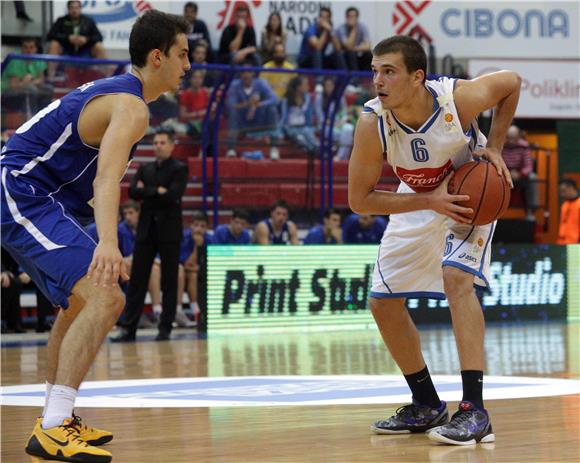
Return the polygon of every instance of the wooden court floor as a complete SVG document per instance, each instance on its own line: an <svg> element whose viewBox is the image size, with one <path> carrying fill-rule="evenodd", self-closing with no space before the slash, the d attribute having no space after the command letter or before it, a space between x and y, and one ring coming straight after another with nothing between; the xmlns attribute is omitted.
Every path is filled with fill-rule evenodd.
<svg viewBox="0 0 580 463"><path fill-rule="evenodd" d="M496 437L494 444L465 447L445 446L432 443L424 435L374 436L368 426L377 419L389 416L400 404L182 408L79 408L75 411L91 424L111 430L116 438L107 446L117 463L206 462L575 462L580 461L580 394L571 395L487 401ZM208 340L191 338L161 343L149 342L122 345L104 344L86 381L135 379L275 375L372 375L397 374L397 369L374 330L364 331L266 335L211 336ZM486 342L487 370L490 375L522 377L576 378L580 376L579 325L550 323L489 326ZM1 461L10 463L38 461L26 455L22 449L40 409L36 407L1 406ZM42 383L47 350L42 344L2 348L2 386ZM454 348L452 332L448 327L421 330L423 348L431 373L439 375L457 375L458 361ZM452 412L457 405L456 401L449 404Z"/></svg>

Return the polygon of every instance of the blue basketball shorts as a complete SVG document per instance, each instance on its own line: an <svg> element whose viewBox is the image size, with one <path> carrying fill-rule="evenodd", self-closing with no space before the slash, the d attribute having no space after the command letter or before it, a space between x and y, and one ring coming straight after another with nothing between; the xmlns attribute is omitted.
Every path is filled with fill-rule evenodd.
<svg viewBox="0 0 580 463"><path fill-rule="evenodd" d="M68 308L68 299L74 286L87 272L97 243L84 231L82 226L69 214L61 204L50 196L36 191L34 187L19 178L13 177L7 169L2 169L1 208L1 230L2 246L8 251L44 294L56 306Z"/></svg>

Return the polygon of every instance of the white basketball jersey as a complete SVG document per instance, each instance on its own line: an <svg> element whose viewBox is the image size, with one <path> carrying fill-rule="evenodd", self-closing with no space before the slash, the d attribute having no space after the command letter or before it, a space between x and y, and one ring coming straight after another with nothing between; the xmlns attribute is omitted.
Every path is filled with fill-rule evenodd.
<svg viewBox="0 0 580 463"><path fill-rule="evenodd" d="M438 186L448 174L472 159L472 152L484 147L487 139L480 133L475 120L471 123L468 131L464 132L460 123L453 96L456 79L442 77L436 80L427 80L425 86L434 96L433 114L418 130L414 130L398 120L391 111L383 108L378 97L367 102L362 112L374 112L378 117L378 129L383 149L387 154L387 160L400 180L406 185L416 192L423 192L432 190Z"/></svg>

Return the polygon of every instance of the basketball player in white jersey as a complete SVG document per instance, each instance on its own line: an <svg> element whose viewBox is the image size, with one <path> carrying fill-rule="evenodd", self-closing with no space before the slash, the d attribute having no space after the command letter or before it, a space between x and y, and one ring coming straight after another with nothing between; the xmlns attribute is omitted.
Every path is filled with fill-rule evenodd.
<svg viewBox="0 0 580 463"><path fill-rule="evenodd" d="M495 438L482 398L484 359L484 317L474 289L474 284L487 289L491 241L495 224L471 226L469 216L474 211L454 204L469 197L448 194L447 186L454 170L474 157L485 157L513 185L500 153L518 103L521 79L515 72L503 71L470 80L447 79L426 80L426 55L420 44L410 37L395 36L378 43L373 50L372 68L378 97L366 103L358 123L349 168L349 205L358 214L390 215L390 222L382 238L371 290L370 307L384 341L404 375L413 395L412 403L398 409L394 416L374 423L370 428L379 435L429 431L429 438L435 441L459 445L492 442ZM446 404L439 399L421 352L418 332L405 307L406 297L448 298L459 356L463 386L463 397L458 410L449 421ZM376 189L385 157L402 183L396 193ZM488 141L479 131L475 122L479 112L495 107Z"/></svg>

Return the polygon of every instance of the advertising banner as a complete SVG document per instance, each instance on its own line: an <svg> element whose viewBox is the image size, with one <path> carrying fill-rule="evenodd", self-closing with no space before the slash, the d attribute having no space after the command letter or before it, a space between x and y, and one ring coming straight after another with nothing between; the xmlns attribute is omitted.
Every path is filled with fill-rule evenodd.
<svg viewBox="0 0 580 463"><path fill-rule="evenodd" d="M235 21L236 4L243 3L248 5L258 41L269 14L275 11L280 12L288 35L287 53L294 55L298 53L303 33L315 19L321 6L331 7L334 27L344 23L346 9L351 6L359 8L360 20L369 28L372 44L386 37L398 34L421 36L434 45L438 56L452 54L455 58L494 57L543 58L578 58L580 54L580 4L576 1L489 1L485 2L465 1L361 1L357 2L335 1L268 1L258 0L236 1L222 0L218 1L198 1L199 10L198 17L206 22L211 35L212 47L218 48L221 35L225 26ZM181 15L185 2L152 1L85 0L82 2L83 12L92 16L105 36L105 47L126 50L131 25L139 14L151 7ZM66 13L66 2L55 1L54 18Z"/></svg>
<svg viewBox="0 0 580 463"><path fill-rule="evenodd" d="M375 326L366 302L378 247L361 245L331 246L208 246L208 332L235 331L246 329L270 331L344 329ZM546 245L497 245L493 248L490 281L491 292L480 295L487 320L530 320L565 319L569 304L568 295L578 295L577 280L569 280L571 272L568 266L566 247ZM417 323L448 323L450 318L447 300L407 299L407 307Z"/></svg>
<svg viewBox="0 0 580 463"><path fill-rule="evenodd" d="M580 119L580 60L574 61L538 60L496 59L469 59L468 74L472 77L476 77L503 69L507 69L517 72L522 78L521 92L517 110L516 117L523 118Z"/></svg>

